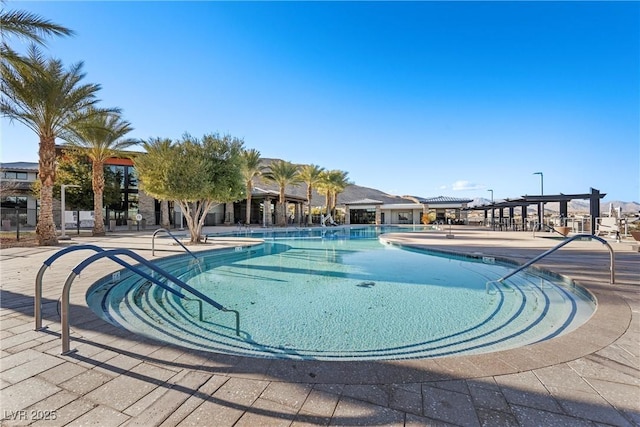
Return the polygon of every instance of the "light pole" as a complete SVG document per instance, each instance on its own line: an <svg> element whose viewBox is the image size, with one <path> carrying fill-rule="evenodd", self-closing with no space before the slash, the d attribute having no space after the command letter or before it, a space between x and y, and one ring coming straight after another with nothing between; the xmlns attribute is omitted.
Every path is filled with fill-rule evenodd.
<svg viewBox="0 0 640 427"><path fill-rule="evenodd" d="M539 224L538 229L542 231L543 224L543 220L544 202L541 200L539 204L538 209ZM543 173L541 172L535 172L532 174L536 175L540 175L541 189L541 196L545 195L544 194L543 177Z"/></svg>
<svg viewBox="0 0 640 427"><path fill-rule="evenodd" d="M66 184L62 184L61 187L61 236L58 238L61 240L65 240L70 238L65 234L65 219L66 221L65 214L66 207L65 200L65 189L68 187L81 187L78 185ZM76 219L79 221L79 218Z"/></svg>
<svg viewBox="0 0 640 427"><path fill-rule="evenodd" d="M491 219L492 229L495 230L494 214L494 210L493 201L494 203L493 191L492 189L488 189L487 191L491 192Z"/></svg>

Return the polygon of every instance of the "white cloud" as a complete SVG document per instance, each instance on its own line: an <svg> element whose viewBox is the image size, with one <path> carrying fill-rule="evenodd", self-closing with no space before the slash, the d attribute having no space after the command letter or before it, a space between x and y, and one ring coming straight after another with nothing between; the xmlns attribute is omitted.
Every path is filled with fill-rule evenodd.
<svg viewBox="0 0 640 427"><path fill-rule="evenodd" d="M484 185L477 184L464 180L458 180L452 184L452 190L457 191L479 190L484 189Z"/></svg>
<svg viewBox="0 0 640 427"><path fill-rule="evenodd" d="M449 187L446 185L442 185L438 188L441 190L445 190Z"/></svg>

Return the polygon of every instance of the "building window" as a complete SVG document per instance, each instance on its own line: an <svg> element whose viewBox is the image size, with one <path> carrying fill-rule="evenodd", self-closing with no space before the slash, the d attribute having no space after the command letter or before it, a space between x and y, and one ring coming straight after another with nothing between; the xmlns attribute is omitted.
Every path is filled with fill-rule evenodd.
<svg viewBox="0 0 640 427"><path fill-rule="evenodd" d="M1 202L1 207L7 209L11 209L15 208L26 209L27 207L27 196L10 196L8 197L2 197Z"/></svg>
<svg viewBox="0 0 640 427"><path fill-rule="evenodd" d="M25 172L21 172L8 171L4 172L4 179L21 180L27 180L29 175Z"/></svg>
<svg viewBox="0 0 640 427"><path fill-rule="evenodd" d="M403 224L408 224L412 223L412 216L413 218L412 212L399 212L398 215L398 223Z"/></svg>

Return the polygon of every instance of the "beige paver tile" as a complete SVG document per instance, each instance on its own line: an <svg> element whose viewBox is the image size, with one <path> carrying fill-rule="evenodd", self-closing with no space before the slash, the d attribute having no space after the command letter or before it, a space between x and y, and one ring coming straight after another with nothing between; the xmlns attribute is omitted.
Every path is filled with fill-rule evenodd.
<svg viewBox="0 0 640 427"><path fill-rule="evenodd" d="M588 392L582 392L571 389L553 388L551 390L556 399L567 415L590 420L596 422L619 426L628 425L628 421L622 415L597 393L592 389Z"/></svg>
<svg viewBox="0 0 640 427"><path fill-rule="evenodd" d="M594 355L590 355L567 363L573 369L582 377L591 383L590 379L597 379L607 381L611 381L626 384L640 385L640 378L626 367L624 368L618 364L612 362L608 359Z"/></svg>
<svg viewBox="0 0 640 427"><path fill-rule="evenodd" d="M99 372L103 372L109 375L120 374L124 373L143 363L143 360L125 355L111 352L115 356L108 359L103 363L96 367L95 370Z"/></svg>
<svg viewBox="0 0 640 427"><path fill-rule="evenodd" d="M0 390L0 400L3 410L12 411L20 410L28 407L35 403L59 392L60 388L41 379L32 377L20 382Z"/></svg>
<svg viewBox="0 0 640 427"><path fill-rule="evenodd" d="M93 426L108 427L113 426L115 427L120 425L127 421L129 417L126 415L109 407L105 406L99 405L83 415L68 424L69 427L82 426Z"/></svg>
<svg viewBox="0 0 640 427"><path fill-rule="evenodd" d="M374 425L397 426L404 426L404 413L393 409L361 401L348 397L341 397L337 405L336 409L329 425L334 426L370 426Z"/></svg>
<svg viewBox="0 0 640 427"><path fill-rule="evenodd" d="M634 412L639 415L640 411L640 386L626 384L613 381L609 381L597 379L588 379L591 386L605 399L613 406L620 410L624 410L626 412Z"/></svg>
<svg viewBox="0 0 640 427"><path fill-rule="evenodd" d="M208 417L211 418L211 414L215 414L214 423L221 426L232 425L238 421L243 414L258 398L263 391L267 387L268 383L264 381L239 378L230 378L210 398L205 401L179 424L180 426L199 425Z"/></svg>
<svg viewBox="0 0 640 427"><path fill-rule="evenodd" d="M69 423L87 413L96 407L97 405L82 398L77 398L66 405L56 410L56 416L55 420L42 420L32 424L35 426L44 426L48 427L67 426Z"/></svg>
<svg viewBox="0 0 640 427"><path fill-rule="evenodd" d="M382 406L389 406L389 394L387 390L377 385L345 385L342 394L353 398L359 400Z"/></svg>
<svg viewBox="0 0 640 427"><path fill-rule="evenodd" d="M503 395L510 404L515 404L548 411L562 413L562 409L558 405L554 398L550 395L544 386L533 373L532 371L521 373L494 377Z"/></svg>
<svg viewBox="0 0 640 427"><path fill-rule="evenodd" d="M469 426L478 426L479 423L472 400L470 395L424 385L422 389L423 399L423 413L426 417L445 421L460 425Z"/></svg>
<svg viewBox="0 0 640 427"><path fill-rule="evenodd" d="M53 384L60 384L70 379L87 371L87 369L78 365L74 363L68 362L63 363L45 371L38 374L38 377L43 379Z"/></svg>
<svg viewBox="0 0 640 427"><path fill-rule="evenodd" d="M505 412L497 410L484 407L476 408L477 415L479 419L482 426L490 427L494 426L511 427L520 427L516 417L510 412Z"/></svg>
<svg viewBox="0 0 640 427"><path fill-rule="evenodd" d="M473 403L476 408L482 408L494 411L501 411L509 413L510 411L509 405L502 393L498 390L476 386L475 384L469 384L469 389Z"/></svg>
<svg viewBox="0 0 640 427"><path fill-rule="evenodd" d="M542 410L531 407L512 405L512 412L522 427L556 426L561 427L588 427L586 426L593 427L593 423L589 421L557 413Z"/></svg>
<svg viewBox="0 0 640 427"><path fill-rule="evenodd" d="M86 398L100 404L107 405L115 409L122 411L152 391L174 375L176 373L153 365L147 364L141 364L124 374L118 376L112 380L86 394Z"/></svg>
<svg viewBox="0 0 640 427"><path fill-rule="evenodd" d="M76 394L83 395L97 388L113 379L113 376L91 370L88 370L60 384L61 387Z"/></svg>
<svg viewBox="0 0 640 427"><path fill-rule="evenodd" d="M237 427L252 427L256 426L267 427L285 427L290 425L296 416L297 410L293 407L270 400L262 398L258 398L253 404L241 417L234 426Z"/></svg>
<svg viewBox="0 0 640 427"><path fill-rule="evenodd" d="M191 396L159 425L167 427L177 425L194 412L199 406L222 386L225 382L229 380L229 377L214 375Z"/></svg>
<svg viewBox="0 0 640 427"><path fill-rule="evenodd" d="M389 407L397 410L418 415L422 415L422 398L421 389L418 387L418 392L412 391L397 385L393 385L389 387L390 392L389 403Z"/></svg>
<svg viewBox="0 0 640 427"><path fill-rule="evenodd" d="M535 370L534 373L543 385L548 389L552 387L574 390L580 392L592 392L593 390L586 381L585 381L567 364L561 364Z"/></svg>
<svg viewBox="0 0 640 427"><path fill-rule="evenodd" d="M40 353L40 356L23 364L7 370L2 373L3 380L13 383L16 383L56 366L64 363L63 359Z"/></svg>
<svg viewBox="0 0 640 427"><path fill-rule="evenodd" d="M453 427L456 425L438 420L433 419L426 417L420 416L413 414L406 414L404 427Z"/></svg>
<svg viewBox="0 0 640 427"><path fill-rule="evenodd" d="M273 381L269 383L265 390L264 390L259 398L268 400L287 406L296 410L300 409L307 398L312 389L311 384L294 384L278 382Z"/></svg>
<svg viewBox="0 0 640 427"><path fill-rule="evenodd" d="M163 394L151 402L147 402L144 397L125 412L129 415L135 415L127 424L127 426L144 426L159 425L168 418L179 408L212 377L208 374L186 370L171 379L171 388L167 389ZM163 391L159 387L157 391Z"/></svg>
<svg viewBox="0 0 640 427"><path fill-rule="evenodd" d="M25 363L29 362L40 357L41 357L41 353L30 349L17 353L12 353L6 357L0 358L0 373Z"/></svg>
<svg viewBox="0 0 640 427"><path fill-rule="evenodd" d="M301 408L300 413L328 418L332 415L335 410L339 398L339 394L334 393L320 389L314 388L308 395Z"/></svg>

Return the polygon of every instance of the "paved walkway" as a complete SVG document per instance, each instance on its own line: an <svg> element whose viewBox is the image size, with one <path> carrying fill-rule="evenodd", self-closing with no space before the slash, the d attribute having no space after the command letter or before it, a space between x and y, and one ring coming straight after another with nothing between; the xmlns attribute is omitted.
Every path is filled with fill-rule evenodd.
<svg viewBox="0 0 640 427"><path fill-rule="evenodd" d="M96 262L74 282L71 297L72 348L77 351L61 356L60 321L57 304L62 286L71 268L87 256L85 251L72 252L59 259L44 275L43 308L45 331L34 331L33 302L35 276L42 262L61 247L13 248L1 250L0 372L0 401L2 425L224 426L385 425L531 426L604 425L629 426L640 424L640 254L631 251L631 242L615 243L616 285L609 284L609 254L603 245L594 241L576 241L543 260L539 265L571 277L589 289L598 299L598 309L589 322L575 331L552 340L518 349L474 356L388 362L307 362L253 359L188 350L136 336L103 322L88 309L84 297L87 287L118 267L108 259ZM446 238L445 232L394 235L396 243L526 261L559 242L531 234L453 227L454 238ZM106 248L127 247L150 259L151 232L124 233L97 239L76 236L71 243L94 243ZM164 240L157 245L156 255L168 254L175 249ZM233 244L229 239L214 239L206 248Z"/></svg>

